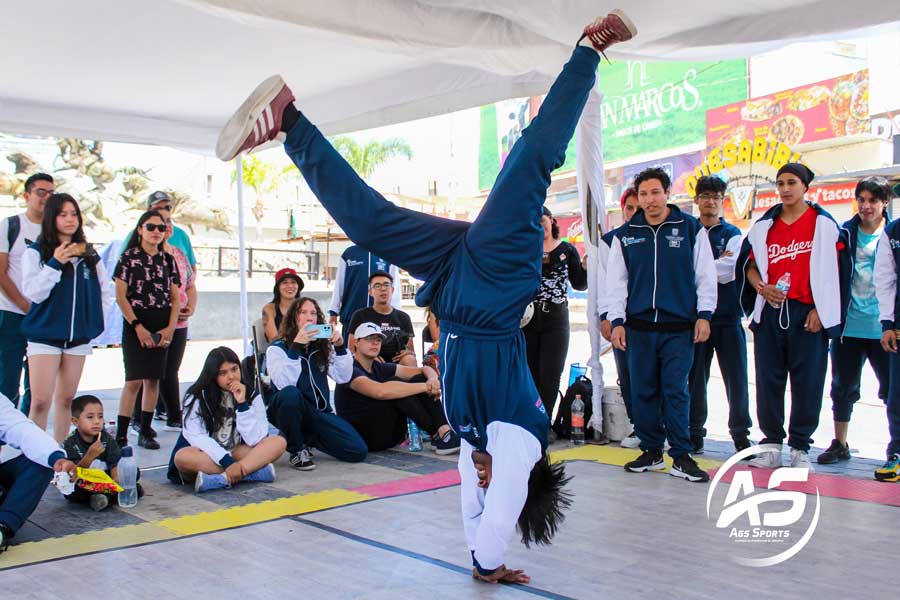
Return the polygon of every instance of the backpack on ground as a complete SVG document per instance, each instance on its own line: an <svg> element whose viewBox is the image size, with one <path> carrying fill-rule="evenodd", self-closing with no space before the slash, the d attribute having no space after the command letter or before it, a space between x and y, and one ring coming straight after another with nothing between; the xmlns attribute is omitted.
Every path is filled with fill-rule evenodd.
<svg viewBox="0 0 900 600"><path fill-rule="evenodd" d="M576 395L580 395L584 405L584 421L586 426L592 415L592 381L584 375L578 377L560 398L556 417L552 424L552 428L559 439L571 439L571 407ZM585 438L590 440L592 428L586 427L585 432Z"/></svg>

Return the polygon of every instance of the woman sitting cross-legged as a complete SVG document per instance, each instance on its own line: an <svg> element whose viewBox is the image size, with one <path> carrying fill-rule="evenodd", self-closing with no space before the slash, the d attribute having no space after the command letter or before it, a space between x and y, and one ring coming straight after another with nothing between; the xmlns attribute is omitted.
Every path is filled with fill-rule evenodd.
<svg viewBox="0 0 900 600"><path fill-rule="evenodd" d="M234 351L226 347L218 347L211 351L197 380L185 393L182 434L173 450L168 476L174 483L188 483L193 481L197 492L230 487L242 481L273 482L275 478L274 462L285 452L286 440L278 435L270 435L265 406L259 395L251 400L246 397L246 385L242 382L239 360Z"/></svg>

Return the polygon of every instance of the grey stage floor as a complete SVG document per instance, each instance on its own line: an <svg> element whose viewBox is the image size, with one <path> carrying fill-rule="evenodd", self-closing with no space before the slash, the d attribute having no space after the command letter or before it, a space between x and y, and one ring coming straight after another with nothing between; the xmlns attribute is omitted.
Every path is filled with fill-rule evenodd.
<svg viewBox="0 0 900 600"><path fill-rule="evenodd" d="M534 578L529 586L490 586L473 581L460 524L458 486L382 499L222 531L9 569L0 574L2 598L119 598L371 598L620 598L624 599L779 598L896 598L896 528L900 522L900 509L893 506L823 497L819 523L809 545L784 564L765 568L740 567L731 558L742 549L705 518L707 488L660 474L626 474L620 467L587 462L571 462L575 502L553 546L528 550L514 541L506 564L525 569Z"/></svg>

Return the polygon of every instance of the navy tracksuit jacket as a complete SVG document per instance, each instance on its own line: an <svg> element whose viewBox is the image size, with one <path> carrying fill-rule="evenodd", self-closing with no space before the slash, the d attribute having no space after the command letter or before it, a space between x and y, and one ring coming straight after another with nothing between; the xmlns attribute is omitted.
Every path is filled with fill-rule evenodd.
<svg viewBox="0 0 900 600"><path fill-rule="evenodd" d="M596 78L599 56L593 49L579 46L549 91L540 110L511 151L480 214L473 223L445 219L397 207L365 184L313 125L302 115L286 137L285 149L327 211L354 242L424 281L415 298L418 306L429 306L441 322L441 356L442 396L449 423L474 449L488 449L488 426L499 432L498 424L510 424L531 435L536 452L527 454L536 462L548 445L549 420L527 366L524 337L519 327L520 316L540 286L543 231L540 222L552 171L564 162L565 151ZM507 480L495 470L490 490L485 494L466 477L462 485L463 504L484 505L484 515L493 514L490 504L496 501L506 516L503 531L511 534L524 498L514 481L521 481L522 472ZM489 526L466 526L466 534L477 567L483 571L499 567L508 536Z"/></svg>

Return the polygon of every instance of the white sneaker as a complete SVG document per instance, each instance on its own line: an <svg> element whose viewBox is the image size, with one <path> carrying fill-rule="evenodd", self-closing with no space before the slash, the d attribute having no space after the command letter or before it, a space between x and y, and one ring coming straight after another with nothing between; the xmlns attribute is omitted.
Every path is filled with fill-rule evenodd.
<svg viewBox="0 0 900 600"><path fill-rule="evenodd" d="M640 444L640 439L637 435L636 432L632 432L630 435L620 441L620 447L625 448L631 449L638 448Z"/></svg>
<svg viewBox="0 0 900 600"><path fill-rule="evenodd" d="M814 472L814 469L809 459L808 452L793 448L790 449L791 461L791 467L798 468L807 468L810 472Z"/></svg>
<svg viewBox="0 0 900 600"><path fill-rule="evenodd" d="M783 466L782 459L782 446L779 444L763 444L758 446L759 452L754 459L749 462L749 467L772 469L776 469ZM768 449L769 451L764 451Z"/></svg>

